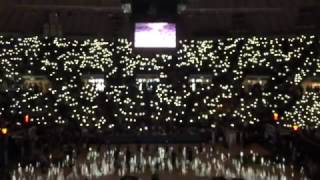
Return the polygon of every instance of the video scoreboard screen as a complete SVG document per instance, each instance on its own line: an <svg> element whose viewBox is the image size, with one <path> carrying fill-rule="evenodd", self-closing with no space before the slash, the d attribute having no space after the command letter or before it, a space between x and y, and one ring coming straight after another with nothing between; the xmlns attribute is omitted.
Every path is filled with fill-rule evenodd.
<svg viewBox="0 0 320 180"><path fill-rule="evenodd" d="M135 23L134 40L134 44L135 48L175 48L176 46L176 24L172 23L164 22L138 22L140 23Z"/></svg>

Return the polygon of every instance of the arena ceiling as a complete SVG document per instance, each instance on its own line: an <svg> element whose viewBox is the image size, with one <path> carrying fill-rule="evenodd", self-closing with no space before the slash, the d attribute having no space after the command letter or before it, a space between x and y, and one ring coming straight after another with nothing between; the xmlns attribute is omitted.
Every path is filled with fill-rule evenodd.
<svg viewBox="0 0 320 180"><path fill-rule="evenodd" d="M320 0L186 0L186 10L176 17L177 23L180 30L184 36L191 37L223 36L238 35L249 35L253 34L264 35L310 33L318 33L320 29ZM121 0L0 0L0 32L4 34L21 34L25 35L34 34L42 34L53 29L54 32L59 31L58 33L69 36L100 36L109 37L130 32L130 16L123 13L121 6Z"/></svg>

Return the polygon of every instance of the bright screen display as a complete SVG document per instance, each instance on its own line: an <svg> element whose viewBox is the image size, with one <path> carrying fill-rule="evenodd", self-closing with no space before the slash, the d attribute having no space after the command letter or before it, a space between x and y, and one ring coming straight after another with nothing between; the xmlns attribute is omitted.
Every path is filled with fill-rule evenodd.
<svg viewBox="0 0 320 180"><path fill-rule="evenodd" d="M156 23L136 23L135 26L135 35L134 46L137 48L175 48L176 46L176 25L173 23L158 22Z"/></svg>

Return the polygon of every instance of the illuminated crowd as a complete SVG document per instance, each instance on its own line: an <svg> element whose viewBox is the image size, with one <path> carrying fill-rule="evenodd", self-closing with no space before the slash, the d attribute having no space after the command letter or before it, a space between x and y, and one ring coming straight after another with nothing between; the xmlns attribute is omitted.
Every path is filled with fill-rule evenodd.
<svg viewBox="0 0 320 180"><path fill-rule="evenodd" d="M155 125L162 127L214 127L219 124L236 127L265 123L274 123L290 128L318 128L320 123L319 118L320 107L319 100L320 95L317 88L303 88L302 84L307 79L317 77L320 71L320 42L317 36L306 35L292 37L260 37L230 38L211 40L184 40L178 41L176 51L168 50L164 55L157 52L149 52L145 54L134 48L132 42L126 39L117 39L113 41L98 39L79 40L63 38L33 37L25 37L21 38L0 36L0 122L21 125L25 116L30 117L30 124L43 126L55 124L76 124L82 127L105 129L121 128L129 130L148 131ZM267 76L267 82L250 83L248 76ZM35 77L41 77L40 84L35 83ZM278 119L273 119L274 114L280 115Z"/></svg>

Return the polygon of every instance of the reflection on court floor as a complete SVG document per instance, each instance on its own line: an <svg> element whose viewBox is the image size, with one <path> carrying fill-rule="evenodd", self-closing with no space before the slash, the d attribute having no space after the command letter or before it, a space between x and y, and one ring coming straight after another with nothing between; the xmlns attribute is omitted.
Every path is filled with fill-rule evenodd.
<svg viewBox="0 0 320 180"><path fill-rule="evenodd" d="M160 178L168 180L180 177L187 179L191 177L206 178L220 176L227 178L232 178L241 177L247 180L255 180L259 179L272 180L288 180L297 179L301 180L306 179L303 168L299 170L292 165L288 164L284 158L277 157L272 160L269 158L263 157L253 151L240 151L239 154L224 152L218 150L211 146L178 146L164 145L140 146L134 147L129 145L120 147L116 146L91 147L85 152L77 156L74 150L72 155L66 155L63 161L58 163L46 162L38 162L34 165L28 165L24 167L19 166L12 174L12 180L24 180L29 179L42 180L53 180L106 179L120 179L121 176L130 175L141 177L143 179L150 179L152 174L158 174Z"/></svg>

